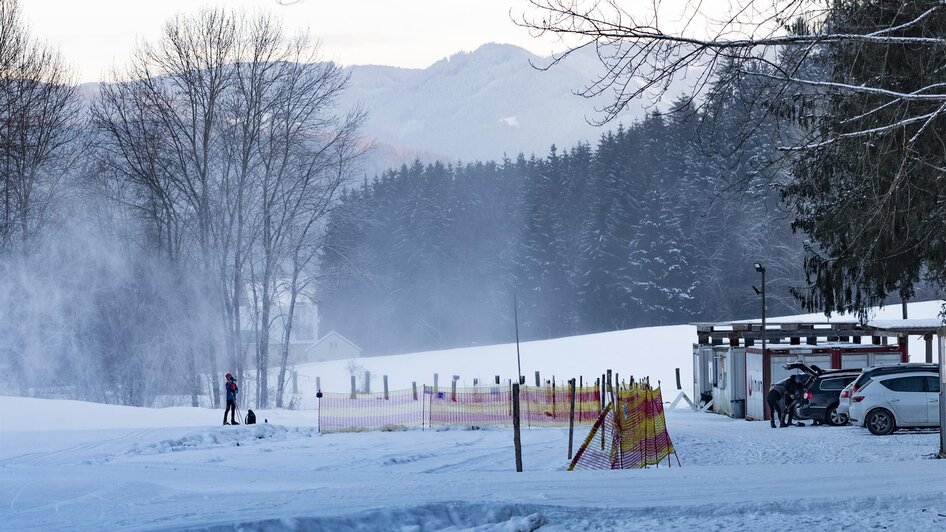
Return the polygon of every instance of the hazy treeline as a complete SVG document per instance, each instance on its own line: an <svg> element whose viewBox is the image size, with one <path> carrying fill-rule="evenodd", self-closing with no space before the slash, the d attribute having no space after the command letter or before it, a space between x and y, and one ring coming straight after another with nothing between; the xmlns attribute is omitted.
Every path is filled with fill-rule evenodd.
<svg viewBox="0 0 946 532"><path fill-rule="evenodd" d="M185 396L195 406L206 393L216 405L224 371L242 377L249 369L256 380L254 404L282 406L294 304L302 297L312 297L318 272L316 257L325 234L325 218L362 148L356 138L361 112L338 113L335 103L348 78L335 64L319 61L317 44L306 35L286 35L274 19L213 9L167 21L160 39L143 45L86 106L58 53L30 37L15 0L0 0L2 35L0 190L4 208L0 226L0 357L5 384L24 394L44 394L149 406L160 395L173 402ZM274 379L259 368L281 368Z"/></svg>
<svg viewBox="0 0 946 532"><path fill-rule="evenodd" d="M788 288L801 284L802 240L792 234L789 217L778 209L777 192L750 174L772 151L776 127L745 138L737 134L750 113L762 112L738 93L716 93L700 112L682 103L668 114L653 113L640 122L604 133L595 145L580 144L565 150L551 149L547 156L462 165L406 165L343 193L322 265L329 281L322 294L321 318L323 329L337 329L375 354L512 340L514 293L518 292L520 331L525 338L544 338L633 327L756 316L761 302L751 288L761 282L751 263L761 260L768 268L769 311L774 313L798 310Z"/></svg>

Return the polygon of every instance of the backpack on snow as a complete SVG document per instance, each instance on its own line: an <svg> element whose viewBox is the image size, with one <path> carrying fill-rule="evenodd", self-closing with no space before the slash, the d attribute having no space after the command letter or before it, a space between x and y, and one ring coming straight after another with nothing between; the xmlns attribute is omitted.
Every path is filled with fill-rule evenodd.
<svg viewBox="0 0 946 532"><path fill-rule="evenodd" d="M256 424L256 418L255 414L252 410L248 410L244 420L246 425L255 424Z"/></svg>

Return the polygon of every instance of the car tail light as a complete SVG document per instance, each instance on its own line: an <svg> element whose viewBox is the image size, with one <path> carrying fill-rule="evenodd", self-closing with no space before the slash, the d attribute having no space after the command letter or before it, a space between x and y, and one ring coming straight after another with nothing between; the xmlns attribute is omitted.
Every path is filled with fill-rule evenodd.
<svg viewBox="0 0 946 532"><path fill-rule="evenodd" d="M846 398L850 396L849 391L850 390L843 390L840 395L840 398Z"/></svg>
<svg viewBox="0 0 946 532"><path fill-rule="evenodd" d="M852 394L857 392L859 389L860 388L856 385L853 385L851 391Z"/></svg>
<svg viewBox="0 0 946 532"><path fill-rule="evenodd" d="M859 395L857 396L853 396L852 398L852 402L857 403L863 401L865 398L865 396Z"/></svg>
<svg viewBox="0 0 946 532"><path fill-rule="evenodd" d="M805 392L805 396L806 400L810 401L812 399L813 395L814 394L810 391Z"/></svg>

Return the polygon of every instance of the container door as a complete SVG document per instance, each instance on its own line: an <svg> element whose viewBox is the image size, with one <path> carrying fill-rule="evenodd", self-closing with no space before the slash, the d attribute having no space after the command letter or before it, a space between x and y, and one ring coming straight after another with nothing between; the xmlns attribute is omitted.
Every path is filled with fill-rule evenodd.
<svg viewBox="0 0 946 532"><path fill-rule="evenodd" d="M901 354L898 352L892 352L890 353L873 353L870 355L871 361L871 365L877 366L882 365L897 364L901 362Z"/></svg>
<svg viewBox="0 0 946 532"><path fill-rule="evenodd" d="M702 365L700 363L700 349L698 346L694 346L693 351L693 389L692 387L694 401L699 402L700 398L701 386L700 370Z"/></svg>
<svg viewBox="0 0 946 532"><path fill-rule="evenodd" d="M764 404L766 391L763 388L763 358L761 353L746 353L746 380L747 394L746 417L751 419L764 420Z"/></svg>
<svg viewBox="0 0 946 532"><path fill-rule="evenodd" d="M771 384L774 384L790 376L801 372L794 370L786 370L783 366L796 360L794 356L786 356L788 355L776 356L774 355L770 358L771 362L771 370L770 374L771 378Z"/></svg>
<svg viewBox="0 0 946 532"><path fill-rule="evenodd" d="M831 354L810 354L808 355L804 355L804 359L805 363L809 366L817 366L822 369L831 369Z"/></svg>
<svg viewBox="0 0 946 532"><path fill-rule="evenodd" d="M841 369L862 369L869 365L869 358L867 354L849 353L841 353Z"/></svg>
<svg viewBox="0 0 946 532"><path fill-rule="evenodd" d="M715 369L713 394L714 400L714 405L713 410L717 413L725 415L731 415L731 409L728 382L729 377L728 364L728 348L716 347L714 350L714 363Z"/></svg>
<svg viewBox="0 0 946 532"><path fill-rule="evenodd" d="M747 397L747 391L746 386L747 382L746 375L746 357L744 348L732 348L730 351L730 376L731 390L730 395L732 400L745 400Z"/></svg>

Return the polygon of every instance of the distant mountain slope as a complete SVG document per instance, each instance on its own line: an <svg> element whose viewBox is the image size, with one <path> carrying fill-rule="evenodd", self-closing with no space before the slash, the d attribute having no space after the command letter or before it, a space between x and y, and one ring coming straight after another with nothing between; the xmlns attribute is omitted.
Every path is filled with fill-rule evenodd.
<svg viewBox="0 0 946 532"><path fill-rule="evenodd" d="M586 119L597 116L596 107L601 107L606 100L588 100L573 94L594 78L601 68L592 52L576 54L547 71L540 71L529 64L546 65L550 61L513 45L487 44L472 52L461 52L423 69L403 69L385 66L350 66L351 84L342 101L345 106L361 103L369 113L365 134L386 144L426 151L465 161L501 158L504 153L513 158L518 152L544 154L552 144L568 147L581 140L595 141L604 130L588 124ZM643 101L641 106L627 111L618 119L626 124L644 115Z"/></svg>
<svg viewBox="0 0 946 532"><path fill-rule="evenodd" d="M603 128L590 125L586 119L602 116L595 110L606 104L608 95L593 101L574 94L597 76L602 69L592 49L574 54L547 71L540 71L531 65L548 65L551 59L538 56L520 47L504 44L486 44L472 52L459 52L424 69L408 69L386 66L369 65L344 67L351 73L351 82L338 104L343 110L361 105L369 114L362 134L377 147L362 164L363 173L371 175L417 158L424 162L443 160L448 162L501 159L505 153L514 158L519 153L545 155L551 145L570 146L583 139L593 142L606 130L642 117L648 101L627 110L613 123ZM97 95L99 82L80 85L81 95L90 101ZM682 81L670 94L686 91L686 84Z"/></svg>

